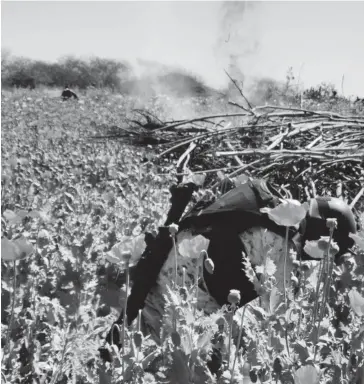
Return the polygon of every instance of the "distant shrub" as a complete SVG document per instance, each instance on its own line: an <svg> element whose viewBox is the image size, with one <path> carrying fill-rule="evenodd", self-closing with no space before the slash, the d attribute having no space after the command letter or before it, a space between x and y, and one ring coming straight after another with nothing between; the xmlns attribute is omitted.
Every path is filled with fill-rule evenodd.
<svg viewBox="0 0 364 384"><path fill-rule="evenodd" d="M71 56L67 56L54 63L49 63L41 61L36 61L23 58L9 58L2 63L2 86L6 88L12 87L31 88L38 86L62 87L66 84L81 89L85 89L91 86L102 88L120 89L121 83L121 74L130 70L127 64L110 59L93 58L88 60L79 59Z"/></svg>
<svg viewBox="0 0 364 384"><path fill-rule="evenodd" d="M334 85L322 82L320 85L305 90L303 94L306 99L308 99L319 102L322 102L331 98L333 98L337 97L337 92Z"/></svg>

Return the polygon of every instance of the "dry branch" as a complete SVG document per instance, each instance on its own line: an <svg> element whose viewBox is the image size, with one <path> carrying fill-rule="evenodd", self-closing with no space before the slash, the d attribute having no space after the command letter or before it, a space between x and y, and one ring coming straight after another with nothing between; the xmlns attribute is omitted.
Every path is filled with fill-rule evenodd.
<svg viewBox="0 0 364 384"><path fill-rule="evenodd" d="M362 198L363 192L359 193L364 185L364 116L347 116L337 113L268 105L252 108L239 87L235 84L248 107L235 102L229 103L243 110L238 113L223 113L170 122L156 121L160 126L148 132L160 140L161 150L156 160L173 153L178 160L178 174L182 164L188 156L191 171L201 173L205 171L209 176L205 185L213 188L219 185L216 175L219 170L225 172L227 177L233 178L242 173L267 178L277 186L290 185L300 191L300 196L327 193L334 195L338 194L345 199L353 201ZM345 183L345 187L337 188L338 182ZM148 121L147 114L139 113Z"/></svg>

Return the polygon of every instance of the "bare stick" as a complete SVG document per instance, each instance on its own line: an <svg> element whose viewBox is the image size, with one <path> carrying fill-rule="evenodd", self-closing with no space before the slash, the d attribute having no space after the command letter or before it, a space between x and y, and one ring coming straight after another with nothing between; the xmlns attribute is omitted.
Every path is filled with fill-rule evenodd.
<svg viewBox="0 0 364 384"><path fill-rule="evenodd" d="M364 186L358 193L350 204L350 208L353 209L355 205L361 197L363 195L364 191Z"/></svg>
<svg viewBox="0 0 364 384"><path fill-rule="evenodd" d="M253 114L254 114L252 110L252 106L251 105L243 93L241 89L237 84L236 80L235 80L230 76L226 70L224 70L226 74L233 83L235 87L236 87L240 94L243 98L249 107L252 115ZM248 110L246 109L245 109L242 107L244 110Z"/></svg>
<svg viewBox="0 0 364 384"><path fill-rule="evenodd" d="M245 165L240 159L238 156L234 156L235 161L242 167ZM226 139L226 143L230 150L231 149L233 151L235 150L231 143L227 140Z"/></svg>

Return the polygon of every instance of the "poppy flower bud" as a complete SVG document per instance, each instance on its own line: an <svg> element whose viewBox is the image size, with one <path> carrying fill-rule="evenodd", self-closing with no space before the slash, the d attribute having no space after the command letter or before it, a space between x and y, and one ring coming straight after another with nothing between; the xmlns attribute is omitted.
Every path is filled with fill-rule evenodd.
<svg viewBox="0 0 364 384"><path fill-rule="evenodd" d="M183 300L187 300L188 291L186 287L181 287L179 291L180 294L183 299Z"/></svg>
<svg viewBox="0 0 364 384"><path fill-rule="evenodd" d="M179 333L175 331L173 331L171 335L171 337L173 344L177 347L179 347L181 344L181 338Z"/></svg>
<svg viewBox="0 0 364 384"><path fill-rule="evenodd" d="M134 333L133 337L134 343L137 348L140 348L142 345L143 340L143 336L142 332L138 331Z"/></svg>
<svg viewBox="0 0 364 384"><path fill-rule="evenodd" d="M328 218L326 221L326 225L329 229L333 230L337 228L337 219L335 218Z"/></svg>
<svg viewBox="0 0 364 384"><path fill-rule="evenodd" d="M202 250L200 254L200 258L207 258L208 256L207 251L206 250Z"/></svg>
<svg viewBox="0 0 364 384"><path fill-rule="evenodd" d="M223 332L226 325L227 324L225 319L224 317L219 317L216 321L217 326L218 324L218 330L221 332Z"/></svg>
<svg viewBox="0 0 364 384"><path fill-rule="evenodd" d="M281 375L283 367L282 368L282 364L281 361L279 357L277 357L274 361L273 365L273 369L276 374Z"/></svg>
<svg viewBox="0 0 364 384"><path fill-rule="evenodd" d="M233 290L235 289L231 290L228 296L228 302L233 305L237 305L240 302L241 298L240 291L238 290Z"/></svg>
<svg viewBox="0 0 364 384"><path fill-rule="evenodd" d="M311 268L310 264L308 263L310 262L302 262L301 265L301 269L304 273L304 271L309 271Z"/></svg>
<svg viewBox="0 0 364 384"><path fill-rule="evenodd" d="M169 227L169 231L171 235L174 235L178 233L178 229L179 229L177 224L171 224Z"/></svg>
<svg viewBox="0 0 364 384"><path fill-rule="evenodd" d="M117 345L113 344L114 345L110 345L109 347L111 351L112 354L116 356L120 355L119 354L119 351Z"/></svg>
<svg viewBox="0 0 364 384"><path fill-rule="evenodd" d="M291 282L296 286L298 286L299 282L297 277L292 273L291 274L290 279L291 277Z"/></svg>
<svg viewBox="0 0 364 384"><path fill-rule="evenodd" d="M213 259L208 258L206 260L205 258L204 264L205 268L209 274L213 274L214 270L214 264L212 260Z"/></svg>
<svg viewBox="0 0 364 384"><path fill-rule="evenodd" d="M294 250L290 249L289 252L289 258L292 262L293 261L297 260L297 254Z"/></svg>

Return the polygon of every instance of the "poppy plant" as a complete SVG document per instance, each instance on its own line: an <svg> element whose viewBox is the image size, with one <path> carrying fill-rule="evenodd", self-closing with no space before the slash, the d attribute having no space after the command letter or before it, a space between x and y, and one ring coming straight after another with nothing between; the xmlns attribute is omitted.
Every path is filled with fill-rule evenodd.
<svg viewBox="0 0 364 384"><path fill-rule="evenodd" d="M286 264L288 252L289 245L288 244L288 228L294 226L296 228L305 217L307 213L308 209L308 205L306 203L302 204L298 201L293 199L280 199L281 203L276 207L272 209L268 208L262 208L260 211L263 213L267 213L268 217L278 225L286 227L286 232L285 241L286 245L285 249L284 266L284 292L285 302L287 305L286 288Z"/></svg>
<svg viewBox="0 0 364 384"><path fill-rule="evenodd" d="M267 213L269 218L277 224L277 225L289 227L298 225L302 221L306 215L308 210L308 206L306 203L302 204L298 201L293 199L281 199L281 204L274 208L263 208L259 210L263 213Z"/></svg>
<svg viewBox="0 0 364 384"><path fill-rule="evenodd" d="M123 271L127 265L130 267L136 265L136 264L143 253L146 247L143 234L138 236L134 237L123 236L121 241L114 245L110 251L106 253L106 259L110 262L119 266Z"/></svg>
<svg viewBox="0 0 364 384"><path fill-rule="evenodd" d="M330 244L330 237L326 236L321 236L319 240L310 241L306 241L304 248L304 251L311 257L315 259L323 259L325 256L325 252L329 252L329 257L333 257L340 251L339 246L334 242L332 240Z"/></svg>
<svg viewBox="0 0 364 384"><path fill-rule="evenodd" d="M13 327L15 309L16 295L16 288L17 284L16 273L17 268L16 267L17 260L23 259L32 254L34 249L31 243L29 243L25 237L22 236L14 240L10 240L5 237L1 239L1 258L5 261L13 261L13 281L12 304L10 318L9 326L7 331L5 347L6 351L10 346L10 334Z"/></svg>

